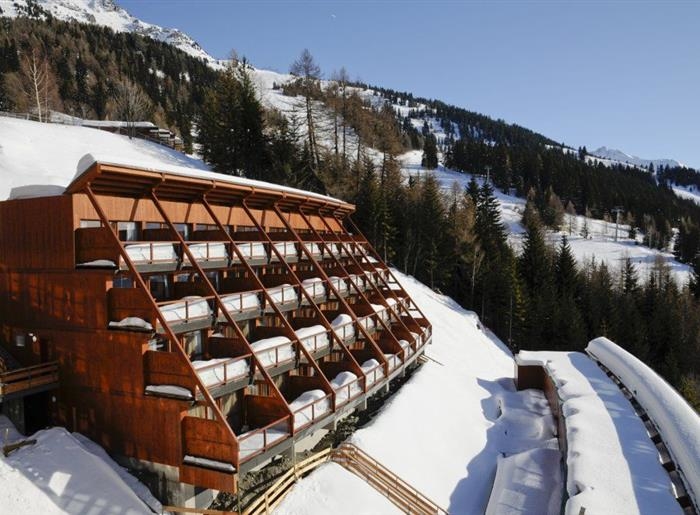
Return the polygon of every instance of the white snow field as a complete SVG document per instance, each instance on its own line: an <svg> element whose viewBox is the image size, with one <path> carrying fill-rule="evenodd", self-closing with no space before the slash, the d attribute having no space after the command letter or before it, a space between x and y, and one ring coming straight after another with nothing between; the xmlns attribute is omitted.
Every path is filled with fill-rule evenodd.
<svg viewBox="0 0 700 515"><path fill-rule="evenodd" d="M461 308L450 298L437 294L410 277L394 272L409 293L433 324L433 342L425 353L436 361L426 362L387 404L370 424L355 433L350 440L442 507L455 514L482 514L486 509L500 456L556 447L552 417L543 393L532 390L516 393L513 382L514 366L512 355L505 346L480 324L476 315ZM298 483L276 512L280 514L380 514L401 513L389 501L360 479L335 463L328 463ZM501 484L509 490L515 513L547 514L558 513L562 484L556 473L543 475L537 467L544 465L546 458L529 460L522 456L531 468L514 479L513 469L507 471ZM524 488L528 495L516 495L518 488ZM528 503L537 507L533 510L527 510Z"/></svg>
<svg viewBox="0 0 700 515"><path fill-rule="evenodd" d="M104 514L137 515L162 512L162 507L146 488L112 461L100 447L80 435L73 435L62 428L56 427L40 431L30 437L37 440L36 444L23 447L13 452L7 457L0 453L0 512L10 514L47 514L95 515ZM11 443L23 439L4 416L0 416L3 442ZM6 441L4 428L9 428L9 437Z"/></svg>
<svg viewBox="0 0 700 515"><path fill-rule="evenodd" d="M673 496L671 480L661 464L657 450L646 431L644 424L636 414L633 407L618 387L587 355L576 352L521 351L516 359L526 365L539 364L544 365L556 387L566 425L567 454L566 458L568 499L564 511L567 515L577 515L584 509L585 513L625 515L630 514L665 515L682 514L683 510Z"/></svg>

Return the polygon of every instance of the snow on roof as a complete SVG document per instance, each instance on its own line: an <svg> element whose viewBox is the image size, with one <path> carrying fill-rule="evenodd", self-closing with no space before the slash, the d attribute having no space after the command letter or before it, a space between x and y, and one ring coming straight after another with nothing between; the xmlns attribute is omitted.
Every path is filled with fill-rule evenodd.
<svg viewBox="0 0 700 515"><path fill-rule="evenodd" d="M115 466L88 449L77 439L63 428L56 427L38 432L32 436L38 443L15 450L7 458L0 454L0 505L3 513L40 513L46 515L61 514L116 513L123 515L142 515L151 511L115 470ZM0 416L0 427L12 425L5 417ZM15 431L10 441L20 438Z"/></svg>
<svg viewBox="0 0 700 515"><path fill-rule="evenodd" d="M206 163L165 146L144 140L120 135L85 127L35 122L4 117L0 117L0 200L55 195L61 194L69 184L96 162L220 181L252 187L272 189L294 193L335 203L341 202L330 197L264 182L211 172Z"/></svg>
<svg viewBox="0 0 700 515"><path fill-rule="evenodd" d="M505 346L482 328L475 314L461 308L452 299L437 294L412 278L395 272L401 283L433 324L433 343L425 350L428 355L439 362L427 361L388 402L371 424L355 432L351 441L450 513L483 513L488 502L499 455L517 453L534 447L551 444L553 423L541 414L549 409L541 392L515 392L512 380L514 369L512 356ZM282 514L341 514L399 513L389 502L371 487L340 466L329 463L298 483L276 512ZM531 476L531 481L538 482L538 478Z"/></svg>
<svg viewBox="0 0 700 515"><path fill-rule="evenodd" d="M686 480L695 495L696 503L700 501L700 417L678 392L650 368L634 356L606 338L601 337L591 341L586 348L587 352L597 359L616 375L633 394L657 426L662 437L674 459L684 474Z"/></svg>
<svg viewBox="0 0 700 515"><path fill-rule="evenodd" d="M332 197L298 189L246 178L212 172L204 169L198 169L165 163L152 163L146 159L129 158L108 154L94 154L90 153L82 157L79 162L77 168L76 180L83 174L89 170L92 165L96 163L157 172L161 172L186 177L199 178L260 189L273 189L277 191L292 193L333 203L343 202Z"/></svg>
<svg viewBox="0 0 700 515"><path fill-rule="evenodd" d="M612 380L586 355L575 352L536 352L520 351L520 357L527 363L539 362L545 366L556 385L566 426L567 456L567 488L569 497L565 509L566 514L578 515L583 507L587 513L646 514L683 514L673 494L670 478L661 465L657 449L649 438L643 423L635 413L632 406Z"/></svg>

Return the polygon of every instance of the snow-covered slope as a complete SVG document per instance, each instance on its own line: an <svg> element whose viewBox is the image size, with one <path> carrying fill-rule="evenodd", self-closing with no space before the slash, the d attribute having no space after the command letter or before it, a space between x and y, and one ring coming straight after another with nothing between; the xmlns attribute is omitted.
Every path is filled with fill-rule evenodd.
<svg viewBox="0 0 700 515"><path fill-rule="evenodd" d="M34 0L38 5L56 18L65 21L75 21L100 25L108 27L117 32L130 32L168 43L176 47L194 57L202 59L215 68L221 67L222 63L205 52L200 45L184 32L173 28L166 28L141 21L130 14L113 0ZM27 0L0 0L0 8L3 16L14 17L22 13L27 4Z"/></svg>
<svg viewBox="0 0 700 515"><path fill-rule="evenodd" d="M557 245L565 234L580 266L594 259L598 263L605 262L613 276L619 271L627 258L631 260L643 280L647 279L659 261L669 266L673 277L680 284L685 284L689 281L692 271L690 266L676 261L671 252L664 252L641 245L639 241L628 238L629 225L619 224L617 242L615 236L615 223L578 216L570 217L566 215L562 231L548 233L547 237L551 245ZM462 191L466 187L473 175L451 170L441 165L435 170L427 170L421 167L421 151L410 151L400 157L403 173L409 175L434 174L440 183L443 191L448 194L455 182ZM500 206L502 219L509 233L509 242L518 252L521 247L524 231L521 221L525 206L525 200L496 190L495 194ZM584 227L588 228L588 236L584 237ZM477 182L482 183L483 177L477 177ZM700 202L700 196L692 196Z"/></svg>
<svg viewBox="0 0 700 515"><path fill-rule="evenodd" d="M434 325L433 343L425 353L435 360L425 363L389 402L371 424L355 433L350 440L451 513L470 514L484 513L489 497L499 454L511 455L536 448L549 448L553 443L553 423L544 395L537 391L516 392L512 381L514 370L512 355L499 340L481 325L476 315L461 308L452 299L437 294L411 277L397 274L402 284ZM398 513L396 508L366 484L338 465L330 463L324 466L297 485L278 510L280 514L383 514ZM542 515L548 513L549 503L562 487L551 474L546 476L529 475L527 479L530 495L541 496ZM558 498L553 503L558 514Z"/></svg>
<svg viewBox="0 0 700 515"><path fill-rule="evenodd" d="M141 515L154 512L161 513L161 506L135 478L129 477L99 448L82 436L77 438L62 428L57 427L37 432L32 438L37 440L36 444L20 448L5 458L0 452L0 512L10 514L102 514ZM10 427L8 443L21 439L7 419L0 415L0 428ZM138 485L138 495L126 481L126 477L133 486ZM146 498L147 505L139 496Z"/></svg>
<svg viewBox="0 0 700 515"><path fill-rule="evenodd" d="M146 167L179 166L202 170L209 170L205 163L165 146L139 139L134 139L91 128L41 123L2 117L0 115L0 200L27 195L52 194L61 193L74 177L80 160L85 154L97 152L109 153L127 161L135 161Z"/></svg>
<svg viewBox="0 0 700 515"><path fill-rule="evenodd" d="M96 162L104 164L116 164L171 173L175 175L184 175L263 188L274 188L332 201L337 200L318 194L240 177L212 172L204 162L167 147L139 139L114 134L86 127L39 123L0 116L0 199L46 196L59 194L80 174Z"/></svg>
<svg viewBox="0 0 700 515"><path fill-rule="evenodd" d="M681 163L672 159L647 159L627 154L617 149L611 149L604 146L588 153L592 155L615 162L632 165L643 168L648 168L650 164L653 164L654 168L669 166L670 167L675 167L686 166Z"/></svg>

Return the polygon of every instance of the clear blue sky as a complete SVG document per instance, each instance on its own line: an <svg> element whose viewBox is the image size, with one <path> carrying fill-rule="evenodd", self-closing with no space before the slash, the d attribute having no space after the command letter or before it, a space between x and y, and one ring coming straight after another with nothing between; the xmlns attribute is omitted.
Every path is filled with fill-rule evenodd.
<svg viewBox="0 0 700 515"><path fill-rule="evenodd" d="M674 158L700 169L700 1L491 1L331 1L117 0L121 6L145 21L186 31L215 57L226 57L232 48L256 66L284 72L303 48L309 48L327 76L344 65L352 77L369 83L409 91L420 96L435 98L536 130L553 139L573 146L586 145L590 150L604 145L646 158Z"/></svg>

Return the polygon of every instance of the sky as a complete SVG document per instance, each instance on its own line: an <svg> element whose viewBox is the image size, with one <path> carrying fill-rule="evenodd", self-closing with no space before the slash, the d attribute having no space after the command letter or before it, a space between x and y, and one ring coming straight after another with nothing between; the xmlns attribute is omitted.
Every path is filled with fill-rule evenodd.
<svg viewBox="0 0 700 515"><path fill-rule="evenodd" d="M351 77L365 82L437 99L529 128L574 147L585 145L590 151L603 145L645 158L672 158L700 169L700 0L637 1L564 0L478 1L456 0L352 1L116 0L122 7L145 21L184 30L214 57L227 57L233 49L257 67L285 72L304 47L310 49L327 77L344 65Z"/></svg>

